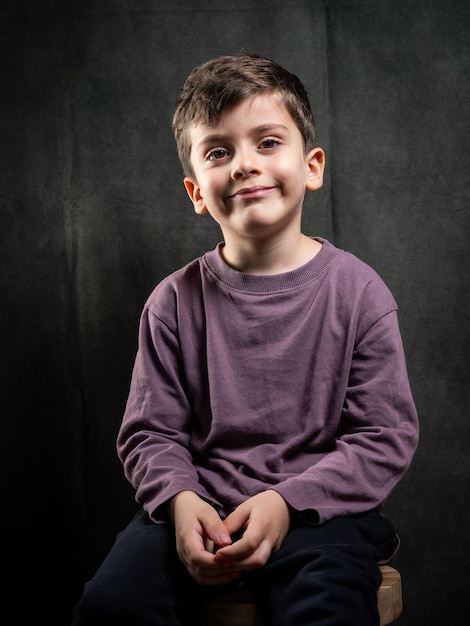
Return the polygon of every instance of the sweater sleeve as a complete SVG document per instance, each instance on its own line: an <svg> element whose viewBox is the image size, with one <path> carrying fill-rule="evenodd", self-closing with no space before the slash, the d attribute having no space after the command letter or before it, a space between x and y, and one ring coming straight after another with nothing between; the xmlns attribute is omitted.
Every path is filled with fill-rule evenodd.
<svg viewBox="0 0 470 626"><path fill-rule="evenodd" d="M358 328L339 427L333 448L317 463L298 476L290 478L274 487L294 509L310 522L317 524L337 516L354 514L373 509L380 509L410 465L418 440L418 419L409 384L403 347L398 325L397 312L393 310L381 316L364 329Z"/></svg>
<svg viewBox="0 0 470 626"><path fill-rule="evenodd" d="M199 483L197 471L194 467L189 449L191 411L184 385L184 375L181 363L178 336L174 329L157 317L147 306L142 313L139 331L139 343L133 371L128 399L117 441L117 450L127 478L136 490L136 500L142 504L154 521L159 522L164 521L160 507L180 491L188 489L193 491L210 502L210 497Z"/></svg>

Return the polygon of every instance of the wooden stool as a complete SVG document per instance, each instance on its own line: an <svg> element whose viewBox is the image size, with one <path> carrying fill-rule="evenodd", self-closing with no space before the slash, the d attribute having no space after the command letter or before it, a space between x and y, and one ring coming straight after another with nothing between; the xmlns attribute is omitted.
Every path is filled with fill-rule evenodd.
<svg viewBox="0 0 470 626"><path fill-rule="evenodd" d="M209 602L204 606L199 622L200 626L263 626L252 594L246 587L239 587ZM394 621L402 613L402 594L400 573L395 569L389 566L381 566L383 580L377 594L380 619L380 626L384 626Z"/></svg>

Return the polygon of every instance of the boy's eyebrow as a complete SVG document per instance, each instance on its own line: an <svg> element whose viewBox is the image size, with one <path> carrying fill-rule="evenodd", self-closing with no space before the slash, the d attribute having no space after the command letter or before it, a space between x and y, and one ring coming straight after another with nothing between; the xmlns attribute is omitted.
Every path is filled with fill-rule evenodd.
<svg viewBox="0 0 470 626"><path fill-rule="evenodd" d="M222 142L228 138L229 134L227 133L214 133L204 136L198 144L197 144L196 148L203 147L208 144ZM284 125L279 123L275 123L269 124L263 124L257 127L254 127L250 132L256 135L264 133L273 132L277 130L283 130L285 131L289 129Z"/></svg>

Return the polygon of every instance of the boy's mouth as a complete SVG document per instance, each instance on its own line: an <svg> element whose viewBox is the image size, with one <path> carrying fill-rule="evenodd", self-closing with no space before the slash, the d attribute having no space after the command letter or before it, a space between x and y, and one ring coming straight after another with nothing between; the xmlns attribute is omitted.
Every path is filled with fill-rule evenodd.
<svg viewBox="0 0 470 626"><path fill-rule="evenodd" d="M254 186L242 188L233 194L230 195L229 198L232 199L236 198L245 199L257 198L261 196L270 191L274 187L268 186L263 186L258 185Z"/></svg>

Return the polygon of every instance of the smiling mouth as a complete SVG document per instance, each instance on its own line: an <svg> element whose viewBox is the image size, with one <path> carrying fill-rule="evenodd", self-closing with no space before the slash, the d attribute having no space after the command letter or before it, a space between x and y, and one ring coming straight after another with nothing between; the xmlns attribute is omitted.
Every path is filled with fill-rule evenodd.
<svg viewBox="0 0 470 626"><path fill-rule="evenodd" d="M273 187L259 186L255 186L248 188L243 188L239 190L235 193L229 196L230 199L240 198L243 199L259 198L268 192L273 189Z"/></svg>

